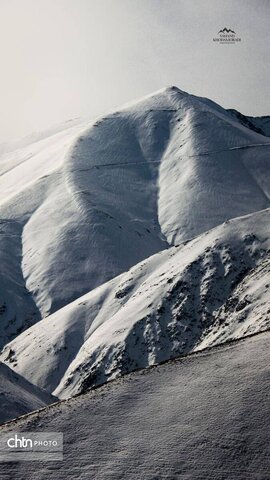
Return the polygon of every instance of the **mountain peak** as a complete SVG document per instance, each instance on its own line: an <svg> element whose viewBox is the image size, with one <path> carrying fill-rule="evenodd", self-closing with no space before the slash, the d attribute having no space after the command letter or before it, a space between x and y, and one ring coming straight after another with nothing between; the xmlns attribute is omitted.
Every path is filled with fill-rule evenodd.
<svg viewBox="0 0 270 480"><path fill-rule="evenodd" d="M161 94L179 94L185 96L190 96L190 94L182 90L176 86L174 85L168 85L152 93L151 96L157 96Z"/></svg>
<svg viewBox="0 0 270 480"><path fill-rule="evenodd" d="M269 180L268 157L267 138L247 128L229 113L213 102L181 91L178 87L171 85L88 125L69 128L6 155L1 165L0 190L2 198L0 205L1 228L0 249L1 272L0 281L1 346L9 342L21 331L32 325L147 258L172 246L191 239L229 219L269 207Z"/></svg>
<svg viewBox="0 0 270 480"><path fill-rule="evenodd" d="M169 85L165 87L165 90L168 91L172 91L176 92L185 93L176 86L174 85Z"/></svg>

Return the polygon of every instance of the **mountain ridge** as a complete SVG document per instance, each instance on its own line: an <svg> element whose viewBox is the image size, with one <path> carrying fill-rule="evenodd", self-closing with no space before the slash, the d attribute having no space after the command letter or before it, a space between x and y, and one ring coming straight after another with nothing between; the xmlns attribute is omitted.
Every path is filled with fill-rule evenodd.
<svg viewBox="0 0 270 480"><path fill-rule="evenodd" d="M125 273L92 291L21 334L3 350L1 359L8 362L10 348L12 353L12 367L34 383L64 398L131 370L145 366L207 346L268 328L270 320L267 314L267 300L269 293L267 286L270 269L269 260L270 242L268 234L269 208L267 210L229 221L182 245L171 248L148 258ZM39 370L35 369L34 364L39 364Z"/></svg>
<svg viewBox="0 0 270 480"><path fill-rule="evenodd" d="M68 395L136 366L135 350L142 348L140 361L149 364L181 350L180 339L185 351L199 334L201 319L207 318L200 332L206 334L204 342L220 342L222 335L234 335L240 316L232 305L247 313L242 329L264 328L268 322L265 310L268 258L252 220L241 241L234 222L240 228L249 222L244 216L253 215L258 221L257 229L264 233L266 243L269 233L262 223L267 222L270 203L269 138L259 132L259 127L252 125L208 99L191 95L173 86L159 91L88 124L76 124L2 156L0 162L0 183L2 198L0 202L0 257L2 264L0 295L0 307L2 346L7 345L2 357L31 381L62 395ZM158 290L154 280L162 263L170 265L171 249L177 246L195 257L189 265L179 253L178 266L186 291L176 288L175 299L169 290L175 283L171 277L163 293ZM147 318L140 305L130 300L145 282L153 302ZM200 305L206 292L213 296L215 308L222 320L229 313L231 320L224 330L206 304ZM219 236L227 235L233 246L213 241L213 253L207 242L216 227ZM240 276L236 283L241 299L230 288L228 281L235 268ZM194 336L188 334L191 325L181 323L184 313L195 322ZM195 312L187 286L193 284L191 294L201 312ZM197 246L198 238L210 249L207 254ZM214 292L216 282L226 286L223 292ZM244 295L253 297L253 304L249 307ZM129 321L131 329L126 340L124 332ZM134 304L143 318L133 316ZM258 320L257 328L251 320L252 312ZM124 325L121 308L129 320ZM96 350L90 343L96 338ZM16 353L9 358L9 348ZM155 317L163 319L160 326ZM163 345L160 338L161 333L165 339ZM39 347L34 353L32 344ZM242 255L242 264L236 258ZM89 305L84 308L85 297Z"/></svg>

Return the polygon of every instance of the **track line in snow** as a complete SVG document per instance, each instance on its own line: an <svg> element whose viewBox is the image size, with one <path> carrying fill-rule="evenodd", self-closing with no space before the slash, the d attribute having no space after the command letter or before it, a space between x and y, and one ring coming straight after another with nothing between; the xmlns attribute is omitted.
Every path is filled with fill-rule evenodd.
<svg viewBox="0 0 270 480"><path fill-rule="evenodd" d="M143 162L121 162L102 164L95 164L88 168L84 169L73 169L68 170L69 173L76 172L81 171L79 172L84 172L88 171L92 169L98 169L102 167L126 166L133 165L145 165L154 163L156 164L160 163L160 160L151 160ZM198 154L188 155L181 155L181 157L186 158L191 158L210 155L212 154L219 153L228 152L242 149L253 148L259 147L270 146L270 143L266 143L262 144L255 144L232 147L228 149L212 150L207 152L203 152Z"/></svg>

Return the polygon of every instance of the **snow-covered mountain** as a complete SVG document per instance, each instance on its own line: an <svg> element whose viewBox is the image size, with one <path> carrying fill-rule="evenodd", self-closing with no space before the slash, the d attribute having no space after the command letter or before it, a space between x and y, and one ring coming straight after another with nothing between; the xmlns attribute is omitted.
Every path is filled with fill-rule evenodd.
<svg viewBox="0 0 270 480"><path fill-rule="evenodd" d="M129 271L106 283L36 324L7 345L0 357L23 376L39 386L63 398L79 393L129 371L144 367L234 338L238 338L270 328L269 308L270 304L270 237L269 232L270 208L260 212L231 220L190 241L157 254L138 264Z"/></svg>
<svg viewBox="0 0 270 480"><path fill-rule="evenodd" d="M32 480L71 479L104 480L152 480L157 479L180 480L269 480L270 465L269 446L269 423L270 413L269 390L270 337L268 332L244 340L197 354L129 375L89 393L56 404L1 427L1 433L36 431L55 431L64 433L64 462L49 462L45 459L40 461L0 463L0 479Z"/></svg>
<svg viewBox="0 0 270 480"><path fill-rule="evenodd" d="M129 371L156 363L233 338L237 338L269 328L269 274L270 140L253 119L248 121L207 99L193 96L171 86L89 124L69 123L7 150L0 156L0 337L3 350L1 359L29 381L62 397L73 395Z"/></svg>
<svg viewBox="0 0 270 480"><path fill-rule="evenodd" d="M49 132L48 137L36 136L16 150L12 149L1 156L0 165L0 240L1 276L0 290L1 340L3 345L33 324L70 303L84 294L127 270L144 259L171 246L195 237L229 219L269 207L270 184L269 177L269 139L243 125L228 112L210 100L193 96L171 86L88 125L76 123L54 132Z"/></svg>
<svg viewBox="0 0 270 480"><path fill-rule="evenodd" d="M12 370L6 365L0 362L0 424L35 410L39 409L55 402L57 399L48 393L42 390L30 383Z"/></svg>

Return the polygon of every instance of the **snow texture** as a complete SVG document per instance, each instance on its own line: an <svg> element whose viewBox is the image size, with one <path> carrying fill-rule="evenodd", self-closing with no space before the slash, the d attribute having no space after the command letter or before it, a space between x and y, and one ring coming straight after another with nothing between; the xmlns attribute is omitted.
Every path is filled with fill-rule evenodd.
<svg viewBox="0 0 270 480"><path fill-rule="evenodd" d="M15 479L20 480L74 479L89 480L225 480L269 480L270 465L269 446L269 421L270 415L269 392L270 333L262 333L254 337L196 354L149 369L133 373L91 392L46 408L2 427L1 432L36 431L58 431L64 433L64 462L32 462L0 463L1 480Z"/></svg>

